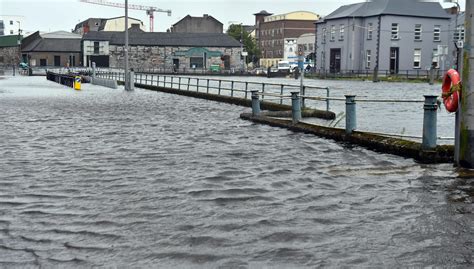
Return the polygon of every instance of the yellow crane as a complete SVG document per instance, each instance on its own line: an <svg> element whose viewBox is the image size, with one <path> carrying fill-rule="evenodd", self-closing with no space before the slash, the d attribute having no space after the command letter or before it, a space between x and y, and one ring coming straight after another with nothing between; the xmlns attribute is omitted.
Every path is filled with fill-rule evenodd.
<svg viewBox="0 0 474 269"><path fill-rule="evenodd" d="M164 10L156 7L139 5L131 4L129 4L128 7L129 9L140 10L145 10L150 19L150 32L154 32L154 12L160 12L167 13L168 16L171 16L171 10ZM125 8L125 4L113 2L102 0L78 0L81 2L100 5L107 6L122 8Z"/></svg>

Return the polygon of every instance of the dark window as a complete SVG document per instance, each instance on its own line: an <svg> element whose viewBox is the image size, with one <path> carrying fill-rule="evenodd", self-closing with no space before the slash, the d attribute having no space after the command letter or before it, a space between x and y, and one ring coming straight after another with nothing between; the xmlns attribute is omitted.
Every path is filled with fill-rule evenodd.
<svg viewBox="0 0 474 269"><path fill-rule="evenodd" d="M190 60L190 68L203 68L203 57L191 57Z"/></svg>
<svg viewBox="0 0 474 269"><path fill-rule="evenodd" d="M47 66L47 59L40 59L40 66Z"/></svg>
<svg viewBox="0 0 474 269"><path fill-rule="evenodd" d="M99 44L99 42L94 42L94 54L99 54L100 49Z"/></svg>
<svg viewBox="0 0 474 269"><path fill-rule="evenodd" d="M10 24L11 25L13 25L13 21L11 19Z"/></svg>
<svg viewBox="0 0 474 269"><path fill-rule="evenodd" d="M0 63L4 63L4 56L0 56Z"/></svg>
<svg viewBox="0 0 474 269"><path fill-rule="evenodd" d="M60 60L60 56L54 56L54 66L61 66Z"/></svg>

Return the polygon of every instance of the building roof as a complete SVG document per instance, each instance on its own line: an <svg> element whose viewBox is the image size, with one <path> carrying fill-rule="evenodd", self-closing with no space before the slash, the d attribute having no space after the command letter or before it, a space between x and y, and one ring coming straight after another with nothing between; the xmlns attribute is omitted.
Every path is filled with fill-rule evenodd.
<svg viewBox="0 0 474 269"><path fill-rule="evenodd" d="M46 38L50 38L55 39L53 38L66 39L81 39L82 37L81 35L65 31L55 31L57 32L45 33L40 33L41 37Z"/></svg>
<svg viewBox="0 0 474 269"><path fill-rule="evenodd" d="M240 43L232 37L222 33L184 33L162 32L151 32L129 31L129 44L132 45L155 46L178 46L201 47L240 47ZM125 40L124 32L89 32L84 35L83 40L108 41L113 45L123 45Z"/></svg>
<svg viewBox="0 0 474 269"><path fill-rule="evenodd" d="M374 0L365 2L347 5L342 6L324 18L326 20L353 17L369 17L383 15L396 15L400 16L423 17L432 18L449 19L450 17L443 9L439 2L431 2L424 0Z"/></svg>
<svg viewBox="0 0 474 269"><path fill-rule="evenodd" d="M81 40L76 38L71 39L59 38L36 38L21 48L23 52L72 52L81 53Z"/></svg>
<svg viewBox="0 0 474 269"><path fill-rule="evenodd" d="M265 15L266 16L273 15L273 13L269 13L265 10L263 10L259 12L252 15Z"/></svg>
<svg viewBox="0 0 474 269"><path fill-rule="evenodd" d="M76 31L77 30L80 28L81 28L90 21L92 20L96 20L99 21L99 30L103 30L106 22L107 20L111 20L124 17L125 16L117 16L119 17L105 18L89 18L77 24L76 25L74 30ZM139 19L138 19L130 17L127 19L132 20L140 21L143 26L143 22Z"/></svg>
<svg viewBox="0 0 474 269"><path fill-rule="evenodd" d="M194 17L190 15L188 15L183 18L171 26L175 26L180 23L186 20L191 18L192 19L208 20L209 19L213 20L222 25L223 25L220 21L215 18L214 17L207 14L204 14L203 17Z"/></svg>
<svg viewBox="0 0 474 269"><path fill-rule="evenodd" d="M5 36L0 36L0 47L18 47L18 35L7 35ZM20 40L24 37L20 36Z"/></svg>

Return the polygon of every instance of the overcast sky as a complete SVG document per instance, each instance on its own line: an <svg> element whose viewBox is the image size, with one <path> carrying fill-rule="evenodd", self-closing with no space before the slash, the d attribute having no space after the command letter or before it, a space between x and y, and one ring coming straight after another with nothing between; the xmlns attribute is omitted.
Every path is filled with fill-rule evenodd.
<svg viewBox="0 0 474 269"><path fill-rule="evenodd" d="M300 10L311 11L321 15L327 15L342 5L361 2L364 0L234 0L152 0L128 0L129 4L138 4L157 7L165 10L172 9L172 14L169 18L166 13L155 13L155 31L164 31L188 14L192 16L201 16L208 13L224 24L224 29L231 23L255 24L253 14L263 10L276 14L280 14ZM79 2L79 0L0 0L0 15L16 15L23 16L24 24L20 27L27 31L51 31L62 30L71 31L77 23L91 17L105 18L123 16L125 11L119 8L103 6ZM135 10L129 10L129 16L142 20L148 29L149 21L145 11ZM465 0L459 0L462 11L465 7ZM124 0L107 0L111 2L124 3ZM453 4L443 4L445 8Z"/></svg>

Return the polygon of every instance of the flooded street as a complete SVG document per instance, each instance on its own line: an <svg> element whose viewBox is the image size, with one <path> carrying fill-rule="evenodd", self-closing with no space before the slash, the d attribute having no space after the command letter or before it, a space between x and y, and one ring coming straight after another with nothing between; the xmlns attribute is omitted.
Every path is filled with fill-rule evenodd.
<svg viewBox="0 0 474 269"><path fill-rule="evenodd" d="M409 159L378 153L309 135L241 120L238 115L251 109L216 102L138 89L128 92L84 84L82 92L48 81L43 77L16 77L0 80L0 246L0 267L39 268L63 267L190 268L263 268L376 267L381 268L434 266L464 268L472 266L474 249L473 178L459 176L452 164L424 165ZM358 81L352 88L364 95L378 95ZM426 90L412 95L400 93L400 97L422 99L423 93L435 90L426 85ZM409 126L404 120L378 116L374 118ZM442 124L449 125L450 115ZM360 114L362 127L366 119ZM447 134L451 131L438 126Z"/></svg>

